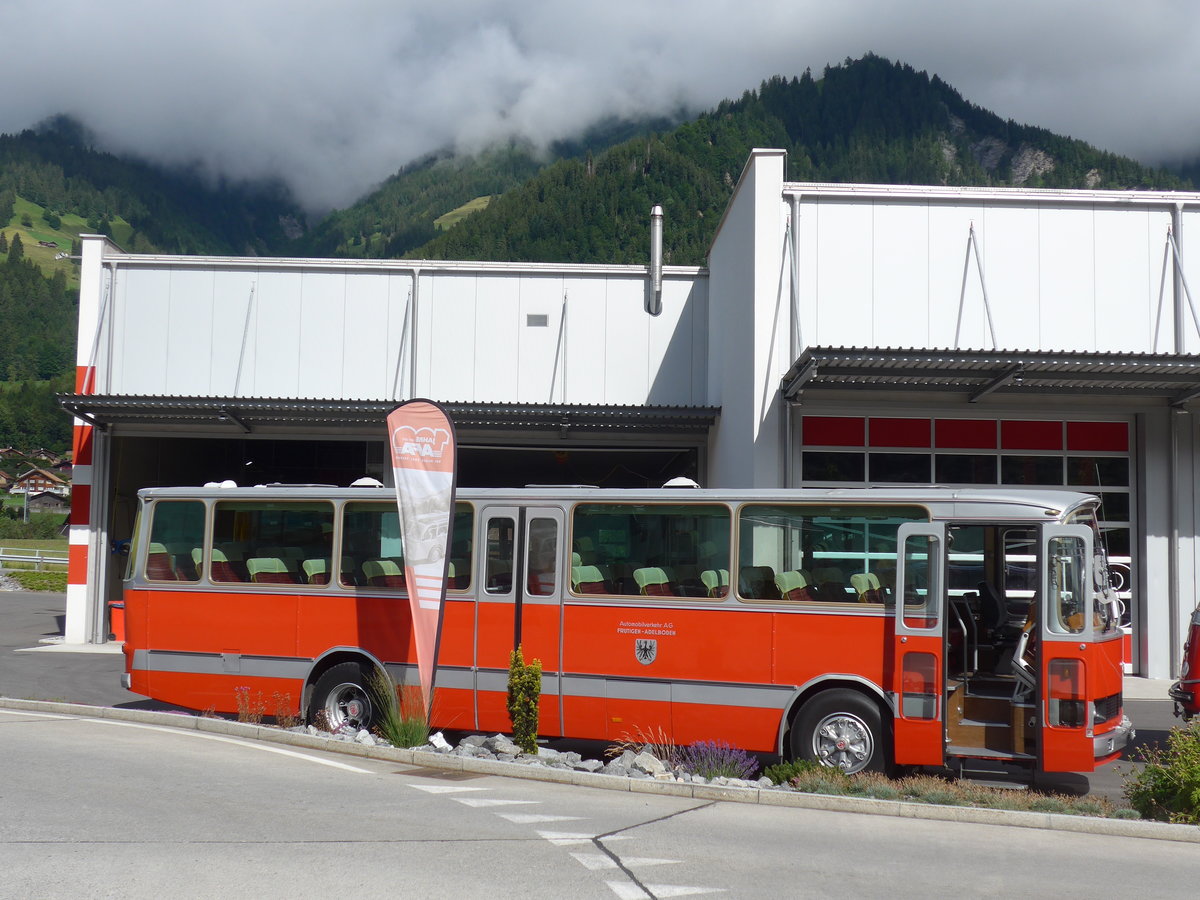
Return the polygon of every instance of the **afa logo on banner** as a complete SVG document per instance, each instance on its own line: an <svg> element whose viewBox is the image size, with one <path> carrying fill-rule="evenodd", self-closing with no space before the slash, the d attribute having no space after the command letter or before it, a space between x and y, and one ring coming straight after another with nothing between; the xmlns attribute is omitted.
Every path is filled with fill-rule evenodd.
<svg viewBox="0 0 1200 900"><path fill-rule="evenodd" d="M401 425L392 432L392 447L394 460L417 457L440 461L444 458L447 449L451 441L451 435L446 429L425 427L415 428L409 425Z"/></svg>

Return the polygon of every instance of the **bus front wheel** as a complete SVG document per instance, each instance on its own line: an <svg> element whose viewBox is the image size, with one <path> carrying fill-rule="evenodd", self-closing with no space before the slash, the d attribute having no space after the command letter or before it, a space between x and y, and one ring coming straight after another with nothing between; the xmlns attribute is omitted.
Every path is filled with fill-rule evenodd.
<svg viewBox="0 0 1200 900"><path fill-rule="evenodd" d="M331 731L369 729L373 723L374 713L366 670L355 662L343 662L332 667L321 675L314 687L308 713L309 723L322 724ZM324 724L318 721L324 717Z"/></svg>
<svg viewBox="0 0 1200 900"><path fill-rule="evenodd" d="M793 759L811 760L849 774L865 771L887 772L888 768L888 748L879 710L876 704L860 693L850 690L831 690L820 694L808 701L800 710L792 726L790 743Z"/></svg>

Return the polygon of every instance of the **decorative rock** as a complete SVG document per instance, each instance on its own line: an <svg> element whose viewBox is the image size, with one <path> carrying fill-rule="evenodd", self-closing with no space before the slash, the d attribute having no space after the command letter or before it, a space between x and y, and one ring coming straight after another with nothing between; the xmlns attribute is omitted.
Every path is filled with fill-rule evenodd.
<svg viewBox="0 0 1200 900"><path fill-rule="evenodd" d="M647 751L643 751L636 756L632 762L632 766L635 770L639 770L650 775L656 775L666 771L666 767L664 763L652 754Z"/></svg>
<svg viewBox="0 0 1200 900"><path fill-rule="evenodd" d="M467 745L478 748L482 748L487 740L487 737L483 735L469 735L460 742L463 745Z"/></svg>
<svg viewBox="0 0 1200 900"><path fill-rule="evenodd" d="M629 774L629 770L618 761L614 760L604 765L600 771L604 774L624 777Z"/></svg>
<svg viewBox="0 0 1200 900"><path fill-rule="evenodd" d="M581 760L573 765L575 769L591 772L595 772L600 770L603 768L603 764L599 760L590 759L586 760Z"/></svg>
<svg viewBox="0 0 1200 900"><path fill-rule="evenodd" d="M374 746L375 742L374 738L367 730L360 730L355 736L354 741L359 744Z"/></svg>
<svg viewBox="0 0 1200 900"><path fill-rule="evenodd" d="M450 744L445 739L441 731L433 733L429 737L429 742L435 749L438 753L449 753L452 748Z"/></svg>

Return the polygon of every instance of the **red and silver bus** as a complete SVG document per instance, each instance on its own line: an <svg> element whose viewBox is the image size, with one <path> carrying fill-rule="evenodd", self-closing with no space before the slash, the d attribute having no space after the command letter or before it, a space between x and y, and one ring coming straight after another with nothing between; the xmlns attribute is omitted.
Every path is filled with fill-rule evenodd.
<svg viewBox="0 0 1200 900"><path fill-rule="evenodd" d="M543 665L539 733L609 741L660 730L678 745L718 739L751 751L814 759L849 772L993 760L1043 771L1088 771L1118 757L1132 733L1122 702L1122 642L1095 520L1096 497L1071 492L945 489L633 490L578 487L459 490L454 518L432 720L438 729L508 731L505 702L510 651L519 644ZM370 673L382 666L398 681L415 682L416 660L403 577L403 549L394 494L376 487L266 486L244 487L142 489L125 585L125 686L140 694L193 709L235 712L239 694L272 698L292 713L357 727L371 723Z"/></svg>
<svg viewBox="0 0 1200 900"><path fill-rule="evenodd" d="M1193 611L1189 624L1184 646L1179 679L1170 686L1169 695L1174 701L1174 713L1188 722L1200 712L1200 606Z"/></svg>

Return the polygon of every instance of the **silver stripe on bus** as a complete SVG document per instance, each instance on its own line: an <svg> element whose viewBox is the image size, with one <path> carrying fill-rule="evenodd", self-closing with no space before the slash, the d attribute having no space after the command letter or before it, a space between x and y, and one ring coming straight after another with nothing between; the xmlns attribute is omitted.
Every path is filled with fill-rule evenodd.
<svg viewBox="0 0 1200 900"><path fill-rule="evenodd" d="M696 681L670 681L577 674L543 673L542 692L550 696L561 692L564 697L584 697L773 709L783 709L795 692L795 685L732 684ZM207 675L238 674L248 677L306 679L314 661L309 659L248 656L231 654L135 650L132 669L140 671L186 673ZM436 684L450 689L475 690L499 693L507 690L508 670L438 666ZM404 664L387 664L389 675L398 683L415 682L417 667ZM231 668L231 657L240 661L240 668Z"/></svg>

